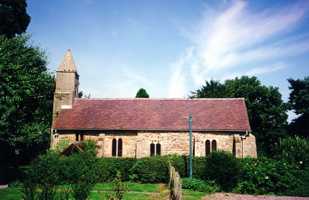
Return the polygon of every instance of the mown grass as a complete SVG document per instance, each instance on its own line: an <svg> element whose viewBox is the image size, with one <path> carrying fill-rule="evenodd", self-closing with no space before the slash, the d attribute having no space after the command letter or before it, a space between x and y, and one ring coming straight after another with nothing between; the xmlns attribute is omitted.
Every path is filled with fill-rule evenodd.
<svg viewBox="0 0 309 200"><path fill-rule="evenodd" d="M124 200L152 200L167 199L169 192L165 184L146 184L127 182L128 190L124 196ZM100 183L95 185L95 186L91 192L89 199L94 200L106 200L108 195L112 193L112 187L113 187L111 183ZM17 186L13 186L8 188L0 190L0 200L18 200L22 199L22 195L21 188ZM205 193L192 191L188 190L183 190L183 200L198 200L205 196Z"/></svg>

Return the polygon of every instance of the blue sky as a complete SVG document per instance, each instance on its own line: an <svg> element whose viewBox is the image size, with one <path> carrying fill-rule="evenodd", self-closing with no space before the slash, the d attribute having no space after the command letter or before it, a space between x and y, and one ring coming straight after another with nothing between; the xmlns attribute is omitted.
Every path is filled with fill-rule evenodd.
<svg viewBox="0 0 309 200"><path fill-rule="evenodd" d="M32 18L31 23L27 30L32 36L33 43L40 46L46 51L49 62L49 69L54 72L60 63L66 50L71 48L80 76L81 90L93 97L134 97L138 89L142 87L146 89L151 97L187 97L194 90L198 88L207 80L213 79L221 81L243 75L256 75L264 84L278 86L286 101L289 93L287 78L302 78L309 74L309 1L266 1L188 0L155 0L151 1L137 0L56 0L50 1L28 0L28 12Z"/></svg>

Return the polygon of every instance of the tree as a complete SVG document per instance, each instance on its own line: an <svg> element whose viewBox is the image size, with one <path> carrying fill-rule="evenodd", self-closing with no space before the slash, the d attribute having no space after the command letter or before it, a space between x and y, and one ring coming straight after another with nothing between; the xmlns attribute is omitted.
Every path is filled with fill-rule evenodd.
<svg viewBox="0 0 309 200"><path fill-rule="evenodd" d="M149 94L147 92L144 88L140 88L137 93L136 96L136 98L149 98Z"/></svg>
<svg viewBox="0 0 309 200"><path fill-rule="evenodd" d="M206 81L204 85L199 89L195 90L197 91L192 92L192 94L191 98L197 97L198 98L218 98L225 97L226 95L226 89L225 85L220 83L219 81L212 80L210 81Z"/></svg>
<svg viewBox="0 0 309 200"><path fill-rule="evenodd" d="M227 80L222 84L217 81L206 82L206 84L196 91L191 93L191 98L196 98L215 97L220 98L224 97L229 98L233 98L244 97L246 102L251 128L256 137L257 141L258 151L268 154L272 153L276 144L280 138L286 135L285 128L287 124L287 113L286 115L287 108L286 104L282 100L281 95L278 89L269 85L269 87L262 85L260 81L255 77L241 76L243 77Z"/></svg>
<svg viewBox="0 0 309 200"><path fill-rule="evenodd" d="M300 115L290 123L289 127L290 133L291 131L294 135L298 135L302 136L309 137L309 77L306 77L303 79L292 80L294 79L288 79L289 84L290 82L290 86L289 88L291 91L289 98L289 103L290 109L294 110L296 114Z"/></svg>
<svg viewBox="0 0 309 200"><path fill-rule="evenodd" d="M26 10L27 4L25 0L0 0L0 35L4 35L8 37L13 37L17 34L20 34L25 32L30 22L30 16L28 15Z"/></svg>
<svg viewBox="0 0 309 200"><path fill-rule="evenodd" d="M54 85L53 76L47 71L46 64L46 58L44 54L39 48L31 46L28 41L30 37L22 36L18 36L10 39L0 35L0 127L0 163L10 166L16 166L30 161L49 146L50 130L52 118L52 104ZM0 171L3 172L2 168Z"/></svg>

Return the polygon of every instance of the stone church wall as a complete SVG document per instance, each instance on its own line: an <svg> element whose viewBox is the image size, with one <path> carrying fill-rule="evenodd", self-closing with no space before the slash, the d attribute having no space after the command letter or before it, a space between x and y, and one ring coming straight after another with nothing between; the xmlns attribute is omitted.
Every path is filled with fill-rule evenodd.
<svg viewBox="0 0 309 200"><path fill-rule="evenodd" d="M134 157L138 158L150 156L150 143L157 144L158 142L161 146L161 155L175 154L182 155L188 155L189 149L189 136L187 132L126 132L112 133L106 132L108 133L99 133L95 134L91 133L84 133L83 140L91 140L96 141L98 157L112 157L112 140L116 138L117 142L121 137L123 144L122 153L122 157ZM233 150L239 158L248 156L253 157L257 157L255 139L254 135L250 134L246 137L242 137L238 134L211 132L193 132L193 143L195 156L205 156L206 154L205 144L206 140L212 141L215 140L217 145L217 150L224 150L233 153ZM75 133L69 133L63 134L59 133L53 140L54 147L61 139L67 140L71 143L76 141L76 137Z"/></svg>

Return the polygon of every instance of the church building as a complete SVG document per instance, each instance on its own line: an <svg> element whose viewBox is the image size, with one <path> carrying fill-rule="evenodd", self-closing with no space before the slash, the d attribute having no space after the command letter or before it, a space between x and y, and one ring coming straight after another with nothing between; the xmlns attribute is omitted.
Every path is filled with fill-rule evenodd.
<svg viewBox="0 0 309 200"><path fill-rule="evenodd" d="M53 149L61 140L65 140L71 143L78 141L89 140L95 141L97 148L97 156L102 157L133 157L138 158L150 156L173 154L186 155L189 153L189 125L188 121L190 114L192 117L192 149L194 156L205 156L213 151L222 150L230 152L240 158L248 156L253 157L257 157L255 136L251 132L246 106L244 98L213 98L191 99L169 99L135 98L126 99L118 98L112 98L90 99L78 97L79 75L70 50L68 50L56 73L56 86L54 94L52 133L52 145Z"/></svg>

